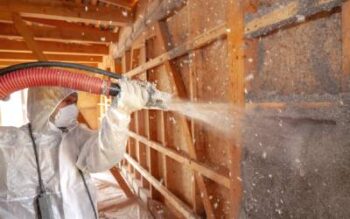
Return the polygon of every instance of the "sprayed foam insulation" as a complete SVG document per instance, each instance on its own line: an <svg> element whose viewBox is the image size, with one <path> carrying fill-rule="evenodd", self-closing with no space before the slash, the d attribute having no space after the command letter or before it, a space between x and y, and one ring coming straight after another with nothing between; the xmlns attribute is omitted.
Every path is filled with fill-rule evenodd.
<svg viewBox="0 0 350 219"><path fill-rule="evenodd" d="M341 17L340 13L334 13L329 16L317 17L304 23L279 31L265 37L259 39L257 51L258 55L256 63L256 69L247 73L248 78L251 89L248 90L247 99L255 101L274 95L279 95L283 96L290 95L335 94L340 93L341 77L341 42Z"/></svg>
<svg viewBox="0 0 350 219"><path fill-rule="evenodd" d="M342 55L341 22L341 15L337 9L311 17L304 23L294 25L261 38L257 41L257 60L249 60L255 64L255 68L249 67L247 74L247 102L284 102L288 104L300 102L333 102L332 106L328 108L316 109L303 109L299 107L288 107L284 110L261 110L249 112L243 129L244 145L242 164L242 175L244 187L243 194L244 199L240 218L349 218L350 192L350 159L350 142L349 138L350 130L350 95L341 93L341 59ZM273 5L273 0L264 3Z"/></svg>

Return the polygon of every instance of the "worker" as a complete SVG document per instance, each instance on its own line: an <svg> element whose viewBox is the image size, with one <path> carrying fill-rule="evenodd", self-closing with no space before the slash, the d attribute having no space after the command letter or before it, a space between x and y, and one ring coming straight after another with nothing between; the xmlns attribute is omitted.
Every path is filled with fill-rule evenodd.
<svg viewBox="0 0 350 219"><path fill-rule="evenodd" d="M39 88L29 89L27 105L29 124L19 128L11 127L0 127L0 218L10 219L15 218L52 218L81 219L98 218L96 199L96 192L89 174L108 170L115 165L122 159L125 152L128 136L127 132L131 113L144 108L148 100L148 93L145 87L141 86L135 81L121 80L119 84L121 88L119 96L115 98L101 123L101 128L97 131L90 130L77 122L78 111L77 104L77 93L69 89L53 88Z"/></svg>

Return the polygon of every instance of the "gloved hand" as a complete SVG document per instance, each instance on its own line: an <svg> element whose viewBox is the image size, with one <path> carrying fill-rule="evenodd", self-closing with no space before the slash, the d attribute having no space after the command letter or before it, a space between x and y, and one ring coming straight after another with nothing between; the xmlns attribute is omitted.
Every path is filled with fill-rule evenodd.
<svg viewBox="0 0 350 219"><path fill-rule="evenodd" d="M112 107L113 107L126 114L131 114L131 113L142 109L147 107L146 106L147 102L149 101L150 95L148 91L148 84L150 83L138 81L134 80L122 79L118 81L118 83L121 89L120 94L113 100Z"/></svg>

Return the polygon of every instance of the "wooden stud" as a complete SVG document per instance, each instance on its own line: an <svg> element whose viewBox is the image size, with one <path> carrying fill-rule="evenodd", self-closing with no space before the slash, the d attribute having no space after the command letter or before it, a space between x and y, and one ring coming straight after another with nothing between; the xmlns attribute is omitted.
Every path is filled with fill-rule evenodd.
<svg viewBox="0 0 350 219"><path fill-rule="evenodd" d="M24 39L27 46L34 54L37 58L38 60L43 61L47 61L47 59L37 44L37 43L34 39L33 33L31 31L18 13L13 13L12 15L14 24L17 30L22 36Z"/></svg>
<svg viewBox="0 0 350 219"><path fill-rule="evenodd" d="M342 70L343 74L342 81L342 91L347 93L350 89L349 85L350 75L350 1L348 1L343 4L342 9L342 53L343 51L342 58Z"/></svg>
<svg viewBox="0 0 350 219"><path fill-rule="evenodd" d="M135 197L134 194L129 187L127 183L120 173L120 170L116 167L114 167L110 169L110 171L118 183L120 187L128 198L132 198Z"/></svg>
<svg viewBox="0 0 350 219"><path fill-rule="evenodd" d="M244 9L243 0L237 0L227 2L227 27L229 30L227 38L227 51L228 69L230 80L232 87L230 87L228 92L232 95L230 99L235 106L244 108L245 101L244 98L244 80L245 76L244 45ZM230 178L231 176L230 185L230 218L238 218L241 203L242 191L240 166L241 160L241 140L240 131L237 126L234 131L234 144L229 148L230 158Z"/></svg>

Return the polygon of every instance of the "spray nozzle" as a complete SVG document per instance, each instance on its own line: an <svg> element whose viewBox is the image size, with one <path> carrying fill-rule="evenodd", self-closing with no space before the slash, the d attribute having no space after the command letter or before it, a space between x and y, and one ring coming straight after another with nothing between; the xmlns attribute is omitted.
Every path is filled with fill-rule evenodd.
<svg viewBox="0 0 350 219"><path fill-rule="evenodd" d="M156 88L154 84L148 83L147 84L147 90L149 94L149 99L146 105L148 108L153 109L160 109L164 110L168 109L168 104L172 96L170 93L160 91Z"/></svg>

